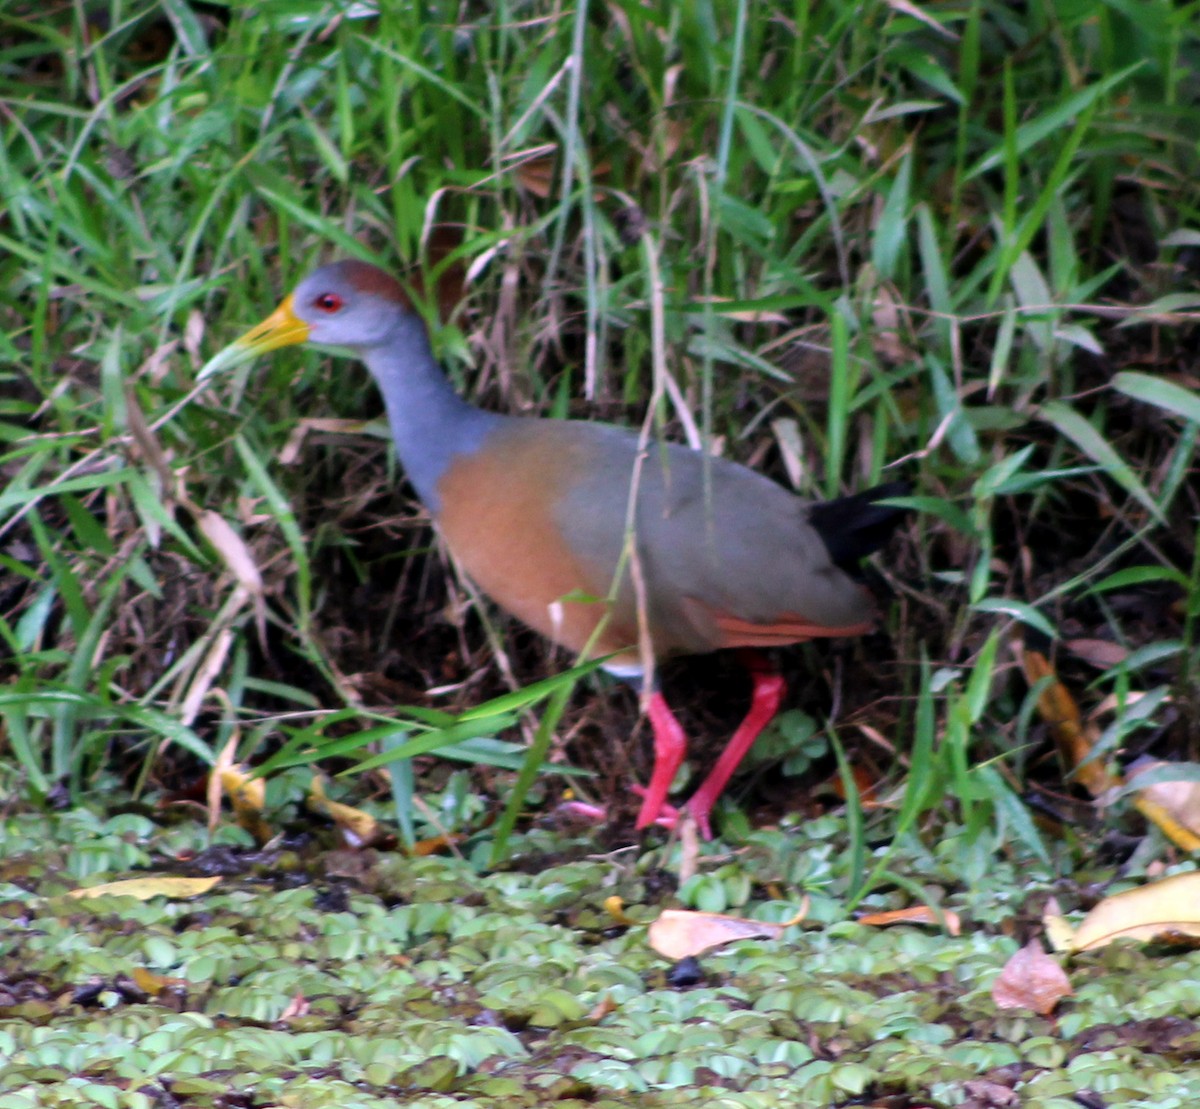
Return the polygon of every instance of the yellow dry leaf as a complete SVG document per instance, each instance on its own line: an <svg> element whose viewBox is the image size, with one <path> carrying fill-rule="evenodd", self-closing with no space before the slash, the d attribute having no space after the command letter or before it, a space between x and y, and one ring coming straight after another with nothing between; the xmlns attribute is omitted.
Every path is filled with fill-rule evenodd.
<svg viewBox="0 0 1200 1109"><path fill-rule="evenodd" d="M797 916L783 923L770 923L722 914L681 910L664 910L648 928L648 936L651 947L660 954L674 961L698 955L707 950L740 939L778 939L786 928L803 920L807 913L808 901L807 896Z"/></svg>
<svg viewBox="0 0 1200 1109"><path fill-rule="evenodd" d="M140 878L116 881L69 891L69 896L79 899L87 899L110 895L131 897L144 901L160 896L176 899L188 899L206 893L222 880L220 876L193 878L169 876L147 876Z"/></svg>
<svg viewBox="0 0 1200 1109"><path fill-rule="evenodd" d="M217 771L221 788L229 799L238 824L251 834L259 846L269 842L274 832L261 813L265 805L265 779L254 777L249 767L242 763L219 762Z"/></svg>
<svg viewBox="0 0 1200 1109"><path fill-rule="evenodd" d="M1159 938L1200 937L1200 872L1188 872L1123 892L1104 899L1089 912L1071 938L1071 951L1095 950L1121 938L1149 941Z"/></svg>
<svg viewBox="0 0 1200 1109"><path fill-rule="evenodd" d="M330 800L325 796L322 777L315 774L307 802L310 810L321 813L334 821L349 846L356 848L370 846L386 835L376 819L368 813L350 806Z"/></svg>
<svg viewBox="0 0 1200 1109"><path fill-rule="evenodd" d="M1139 791L1134 803L1136 808L1149 820L1158 826L1169 839L1183 850L1190 852L1200 850L1200 783L1185 781L1162 781L1145 786ZM1126 783L1135 783L1138 776L1148 771L1168 766L1167 762L1140 757L1126 771Z"/></svg>
<svg viewBox="0 0 1200 1109"><path fill-rule="evenodd" d="M620 896L612 895L605 899L604 904L605 909L616 924L626 926L630 926L638 923L625 913L623 900Z"/></svg>
<svg viewBox="0 0 1200 1109"><path fill-rule="evenodd" d="M1068 952L1074 950L1075 944L1075 930L1065 917L1056 913L1047 913L1043 916L1042 921L1046 936L1055 952Z"/></svg>
<svg viewBox="0 0 1200 1109"><path fill-rule="evenodd" d="M190 984L186 979L175 977L159 975L142 967L134 967L131 976L135 984L148 995L156 997L167 991L180 991L185 992Z"/></svg>
<svg viewBox="0 0 1200 1109"><path fill-rule="evenodd" d="M1159 828L1168 839L1181 849L1190 853L1200 850L1200 837L1189 827L1182 823L1166 808L1144 794L1146 791L1135 799L1134 806L1145 817Z"/></svg>

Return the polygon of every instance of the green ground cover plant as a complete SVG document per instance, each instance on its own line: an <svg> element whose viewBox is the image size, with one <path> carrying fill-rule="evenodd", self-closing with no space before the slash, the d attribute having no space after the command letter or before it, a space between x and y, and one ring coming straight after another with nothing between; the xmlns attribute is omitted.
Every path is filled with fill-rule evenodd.
<svg viewBox="0 0 1200 1109"><path fill-rule="evenodd" d="M788 652L792 702L720 812L711 858L765 834L788 902L806 887L792 857L810 849L803 818L831 819L837 878L824 921L842 927L853 908L926 896L921 858L974 860L946 890L972 900L977 942L994 956L1009 943L1001 924L1073 874L1102 884L1187 857L1120 798L1100 810L1076 795L1036 706L1050 679L1029 682L1013 652L1021 641L1046 653L1095 726L1095 760L1115 773L1148 754L1188 781L1200 734L1196 327L1200 316L1200 5L1174 3L757 5L738 3L487 4L90 2L39 5L13 0L0 11L0 808L19 822L55 809L106 814L117 803L155 820L200 801L206 775L226 751L266 772L268 811L282 824L302 810L307 767L319 754L340 798L375 804L409 842L451 832L474 875L529 849L565 793L610 804L610 827L583 836L596 850L629 845L626 785L649 767L635 698L494 613L453 573L392 459L378 399L362 367L307 351L281 354L198 391L195 372L321 259L360 256L403 275L432 325L437 352L465 396L497 410L638 423L649 409L662 435L724 452L811 496L832 496L901 474L913 482L912 516L875 570L884 613L872 638ZM718 658L667 672L689 730L717 741L744 706L741 680ZM831 1086L814 1105L902 1095L952 1105L970 1097L961 1084L887 1087L872 1073L857 1090ZM148 861L138 852L97 868L107 875ZM1143 1016L1191 1018L1173 1003ZM980 913L985 885L999 909Z"/></svg>

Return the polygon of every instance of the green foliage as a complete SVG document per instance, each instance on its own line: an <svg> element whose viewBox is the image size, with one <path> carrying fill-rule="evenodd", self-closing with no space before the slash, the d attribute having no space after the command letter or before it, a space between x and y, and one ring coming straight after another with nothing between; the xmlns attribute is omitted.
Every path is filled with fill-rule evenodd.
<svg viewBox="0 0 1200 1109"><path fill-rule="evenodd" d="M281 749L270 766L379 742L378 767L428 751L523 768L498 831L501 849L565 720L576 672L508 702L505 694L562 667L462 618L412 505L395 494L377 442L313 426L289 440L304 417L362 418L378 408L364 373L307 352L244 370L233 386L192 395L194 370L327 252L402 266L439 329L437 347L468 395L501 407L579 414L653 404L670 435L720 437L734 456L774 459L804 493L865 486L905 458L920 515L889 558L906 603L889 621L899 658L936 660L895 674L906 698L889 739L910 765L899 812L853 823L854 890L863 897L885 873L865 858L868 835L914 833L937 813L1037 843L1015 793L1031 722L1005 684L1007 640L1023 627L1053 637L1073 623L1130 648L1123 689L1173 688L1194 740L1200 569L1195 536L1197 394L1174 364L1194 347L1197 54L1194 6L1167 3L938 7L800 4L767 20L743 2L585 6L338 5L297 0L254 6L135 1L48 15L20 1L1 13L0 284L0 614L3 793L45 803L62 783L78 800L115 765L143 790L170 765L204 769L232 741L243 758ZM1128 606L1155 589L1187 595L1179 627L1131 628ZM411 771L394 768L391 784L404 832L414 835ZM472 273L465 298L438 304L458 267ZM1176 669L1143 677L1148 658Z"/></svg>
<svg viewBox="0 0 1200 1109"><path fill-rule="evenodd" d="M656 859L592 855L589 839L518 831L513 846L523 865L509 870L478 869L459 858L360 852L350 879L347 850L256 851L200 898L71 897L70 890L157 870L173 854L204 864L235 861L226 851L205 851L205 831L193 821L169 828L131 813L104 820L78 808L67 813L8 815L0 842L0 898L7 920L33 923L8 929L0 955L1 1106L156 1104L164 1091L198 1106L227 1105L230 1096L303 1106L500 1105L513 1109L554 1104L629 1105L667 1109L686 1096L708 1105L843 1104L867 1092L929 1103L961 1104L974 1082L1003 1080L1026 1103L1054 1091L1066 1098L1103 1085L1125 1104L1157 1105L1166 1090L1188 1103L1200 1090L1200 1070L1191 1048L1200 956L1121 944L1075 958L1067 965L1075 992L1051 1019L995 1007L990 986L1019 944L1006 930L1018 905L1053 893L1072 917L1095 895L1091 884L1071 885L1018 843L1005 852L979 848L966 827L947 825L935 853L911 836L892 849L892 865L967 925L961 937L909 925L875 929L850 917L850 859L825 847L847 836L836 816L791 831L757 831L747 850L702 856L690 895L756 920L794 918L802 888L788 867L812 861L802 887L828 915L789 926L778 940L742 940L703 955L703 982L674 988L643 924L617 925L602 903L615 895L635 919L647 921L675 897L662 888ZM861 900L871 912L897 907L898 890L877 889Z"/></svg>

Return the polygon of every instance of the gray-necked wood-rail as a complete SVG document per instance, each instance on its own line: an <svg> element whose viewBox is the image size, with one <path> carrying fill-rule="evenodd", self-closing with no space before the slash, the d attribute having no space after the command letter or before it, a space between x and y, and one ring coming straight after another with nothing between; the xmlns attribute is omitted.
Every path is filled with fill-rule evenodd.
<svg viewBox="0 0 1200 1109"><path fill-rule="evenodd" d="M276 347L307 342L343 348L364 361L383 395L396 448L405 471L460 566L494 602L567 649L605 658L604 667L620 678L640 684L644 674L638 642L658 659L730 648L761 648L868 631L874 615L873 599L854 571L861 559L883 545L903 510L874 502L907 492L902 482L822 503L806 502L749 468L674 445L653 444L641 452L635 434L610 424L505 416L473 407L456 394L432 354L426 327L396 280L368 263L344 261L317 268L270 316L207 364L203 377ZM767 666L755 665L751 709L687 806L707 838L713 804L752 743L777 711L785 688L781 677ZM655 766L636 821L639 829L672 817L665 799L685 753L685 734L656 686L645 701L654 736ZM639 572L631 581L629 547Z"/></svg>

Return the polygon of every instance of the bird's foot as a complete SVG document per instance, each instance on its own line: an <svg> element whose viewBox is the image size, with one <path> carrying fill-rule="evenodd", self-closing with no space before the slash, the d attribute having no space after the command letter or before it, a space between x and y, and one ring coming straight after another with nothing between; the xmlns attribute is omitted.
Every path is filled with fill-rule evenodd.
<svg viewBox="0 0 1200 1109"><path fill-rule="evenodd" d="M702 802L697 805L695 796L680 809L664 801L658 805L654 814L643 820L646 815L648 791L645 787L634 785L633 791L644 798L643 807L636 825L637 831L652 826L658 826L674 832L682 819L689 818L694 821L701 836L707 842L713 838L711 827L711 802L706 805Z"/></svg>
<svg viewBox="0 0 1200 1109"><path fill-rule="evenodd" d="M644 800L634 827L639 831L652 826L659 826L669 829L674 828L680 816L680 810L660 797L655 799L651 789L638 785L632 785L632 791Z"/></svg>

